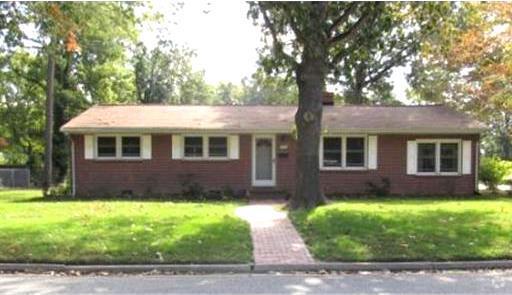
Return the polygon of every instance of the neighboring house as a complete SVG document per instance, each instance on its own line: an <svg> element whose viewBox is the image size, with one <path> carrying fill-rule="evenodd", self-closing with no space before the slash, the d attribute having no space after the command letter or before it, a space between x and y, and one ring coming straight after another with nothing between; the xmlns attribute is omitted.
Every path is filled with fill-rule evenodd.
<svg viewBox="0 0 512 295"><path fill-rule="evenodd" d="M261 190L294 192L296 170L296 142L293 135L296 106L206 106L120 105L116 106L94 106L64 125L61 130L71 136L73 154L72 158L73 192L80 195L130 192L137 194L181 192L183 180L187 178L209 190L219 190L228 187L236 191L246 190L250 192ZM358 194L368 192L368 181L380 186L384 177L390 181L390 192L395 194L472 194L477 188L477 175L480 133L483 125L464 115L451 110L444 106L341 106L325 105L323 113L323 133L320 145L321 184L325 193Z"/></svg>

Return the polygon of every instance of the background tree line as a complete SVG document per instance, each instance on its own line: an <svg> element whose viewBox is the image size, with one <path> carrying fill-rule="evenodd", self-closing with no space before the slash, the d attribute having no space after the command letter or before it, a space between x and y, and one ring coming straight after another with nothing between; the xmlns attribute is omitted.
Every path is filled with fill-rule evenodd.
<svg viewBox="0 0 512 295"><path fill-rule="evenodd" d="M52 183L62 183L69 171L69 140L57 130L68 120L95 103L237 104L298 104L300 95L296 74L304 47L321 30L320 38L330 38L333 45L323 48L324 81L319 84L336 86L338 103L363 104L399 104L392 92L393 86L390 76L395 67L405 66L411 69L408 79L410 84L409 99L416 103L445 103L478 117L491 127L484 138L486 152L511 159L512 97L511 5L506 3L366 3L326 3L320 12L321 21L313 32L309 29L316 6L285 3L252 3L249 13L266 34L266 46L260 50L259 67L252 76L243 78L239 84L229 83L207 84L203 73L191 67L195 52L172 42L172 36L162 37L157 46L149 48L139 41L138 26L153 19L137 16L136 11L140 3L33 3L1 2L0 8L0 118L1 161L10 164L24 164L31 168L34 184L41 184L43 171L45 122L49 75L54 86L52 150ZM281 42L280 36L295 36L295 42ZM48 66L53 59L53 72Z"/></svg>
<svg viewBox="0 0 512 295"><path fill-rule="evenodd" d="M156 47L151 49L139 42L138 26L156 18L137 17L135 12L140 3L91 3L65 2L45 3L1 2L0 7L0 135L1 142L0 164L27 165L32 172L32 180L35 185L41 185L44 180L43 171L45 144L45 117L49 112L44 110L48 98L49 80L53 84L52 117L52 183L61 183L68 174L70 148L68 138L58 130L64 123L92 105L100 103L236 104L277 104L294 102L296 97L293 85L281 78L266 76L260 70L238 85L227 83L212 86L205 81L203 72L194 70L191 63L195 54L193 50L180 46L167 39L161 39ZM50 75L50 59L54 65Z"/></svg>

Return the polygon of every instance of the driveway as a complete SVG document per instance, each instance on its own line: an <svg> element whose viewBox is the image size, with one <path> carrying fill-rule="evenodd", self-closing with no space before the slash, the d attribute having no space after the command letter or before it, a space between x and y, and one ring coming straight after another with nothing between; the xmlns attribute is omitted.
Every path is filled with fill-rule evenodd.
<svg viewBox="0 0 512 295"><path fill-rule="evenodd" d="M411 293L490 294L510 294L512 287L512 271L488 271L482 272L411 273L380 273L327 275L287 274L283 275L267 274L196 275L156 276L101 276L63 277L40 275L0 275L0 294L77 294L81 293L108 294L152 294L161 293L172 294L197 293L224 294L228 293L245 294L292 294L361 293L372 294Z"/></svg>

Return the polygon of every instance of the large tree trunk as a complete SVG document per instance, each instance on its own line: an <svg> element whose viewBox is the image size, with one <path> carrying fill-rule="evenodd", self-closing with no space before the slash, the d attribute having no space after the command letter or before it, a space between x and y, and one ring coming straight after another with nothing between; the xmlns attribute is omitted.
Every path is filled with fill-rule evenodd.
<svg viewBox="0 0 512 295"><path fill-rule="evenodd" d="M52 165L53 143L53 125L54 91L54 84L55 62L53 54L49 52L48 56L46 92L46 115L45 138L45 149L44 170L43 191L46 196L48 190L51 186L53 177Z"/></svg>
<svg viewBox="0 0 512 295"><path fill-rule="evenodd" d="M298 86L299 98L299 103L297 112L295 116L295 120L297 131L296 188L295 193L290 201L290 209L307 208L312 208L325 202L325 198L321 189L319 177L319 147L321 131L322 111L322 97L325 85L327 45L324 33L319 29L323 23L324 11L323 3L315 3L309 18L310 20L311 31L318 33L312 35L305 47L302 56L302 60L296 72L296 81Z"/></svg>
<svg viewBox="0 0 512 295"><path fill-rule="evenodd" d="M69 138L60 132L60 127L68 121L66 111L69 107L70 102L73 98L68 95L74 90L71 81L71 71L73 59L73 52L66 52L64 57L65 57L66 62L63 66L55 65L55 77L61 77L57 81L63 91L59 91L54 95L53 108L53 136L52 157L53 183L60 183L64 181L68 172L68 167L70 162L69 145Z"/></svg>
<svg viewBox="0 0 512 295"><path fill-rule="evenodd" d="M363 95L363 91L362 87L359 86L361 85L354 85L352 88L345 91L344 96L345 101L347 104L356 105L360 105L365 104L365 99Z"/></svg>
<svg viewBox="0 0 512 295"><path fill-rule="evenodd" d="M365 86L366 73L366 69L363 65L355 66L355 71L352 84L350 88L345 93L345 102L349 104L357 105L361 105L366 103L366 99L363 95L363 89Z"/></svg>

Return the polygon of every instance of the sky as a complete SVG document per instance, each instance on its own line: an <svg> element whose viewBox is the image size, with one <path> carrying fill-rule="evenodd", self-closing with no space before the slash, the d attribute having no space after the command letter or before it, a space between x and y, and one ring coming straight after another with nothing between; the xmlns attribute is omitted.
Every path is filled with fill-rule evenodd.
<svg viewBox="0 0 512 295"><path fill-rule="evenodd" d="M154 10L163 14L163 24L141 28L141 40L150 47L155 46L159 34L167 34L171 40L178 44L187 46L195 51L197 55L193 60L193 66L195 70L204 70L206 82L214 84L221 82L239 83L244 77L249 76L256 70L258 57L257 49L262 47L262 34L260 28L254 25L251 19L247 18L248 4L244 1L186 1L180 9L176 9L176 2L162 1L152 2ZM406 102L406 95L407 83L405 79L407 68L402 67L395 70L391 76L395 89L394 94L397 99Z"/></svg>

